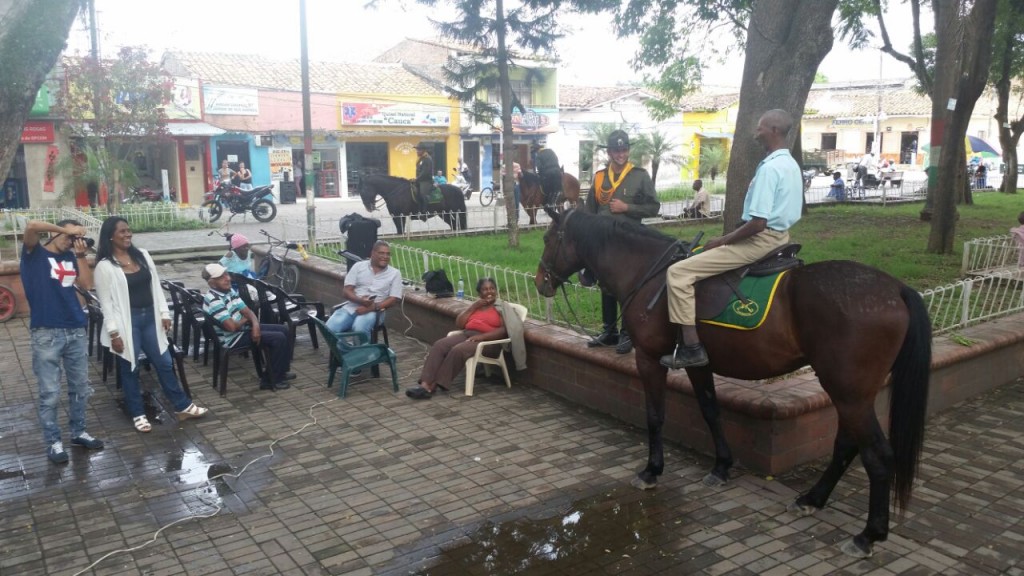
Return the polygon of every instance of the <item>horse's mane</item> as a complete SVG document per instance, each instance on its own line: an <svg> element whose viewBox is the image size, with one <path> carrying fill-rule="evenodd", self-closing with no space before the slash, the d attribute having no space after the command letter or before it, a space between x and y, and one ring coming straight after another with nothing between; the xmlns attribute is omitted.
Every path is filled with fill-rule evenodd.
<svg viewBox="0 0 1024 576"><path fill-rule="evenodd" d="M577 249L581 254L585 253L594 255L606 253L612 245L620 246L624 245L657 246L663 248L678 240L653 228L617 218L599 216L580 211L573 211L572 216L565 222L566 230L576 239ZM641 250L636 253L637 257L645 255L646 251ZM650 256L658 256L653 252Z"/></svg>
<svg viewBox="0 0 1024 576"><path fill-rule="evenodd" d="M521 180L524 185L540 185L540 178L538 174L534 172L530 171L523 171L521 174Z"/></svg>
<svg viewBox="0 0 1024 576"><path fill-rule="evenodd" d="M408 184L410 182L408 179L390 175L386 174L374 174L364 177L368 180L373 179L385 181L396 185L400 183Z"/></svg>

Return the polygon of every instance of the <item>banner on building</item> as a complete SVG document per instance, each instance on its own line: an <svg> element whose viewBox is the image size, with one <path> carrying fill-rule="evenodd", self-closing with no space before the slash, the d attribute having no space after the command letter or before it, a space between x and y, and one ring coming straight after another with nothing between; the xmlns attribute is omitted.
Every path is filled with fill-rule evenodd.
<svg viewBox="0 0 1024 576"><path fill-rule="evenodd" d="M202 119L201 113L199 83L197 79L193 79L181 77L174 77L173 84L172 101L164 108L168 119Z"/></svg>
<svg viewBox="0 0 1024 576"><path fill-rule="evenodd" d="M557 109L539 109L529 108L524 112L513 111L512 120L513 129L517 131L530 133L535 132L551 132L556 130L558 126L558 113Z"/></svg>
<svg viewBox="0 0 1024 576"><path fill-rule="evenodd" d="M53 122L47 121L30 120L25 122L20 138L20 142L24 144L41 143L49 143L54 142L55 138L54 126Z"/></svg>
<svg viewBox="0 0 1024 576"><path fill-rule="evenodd" d="M408 126L445 127L450 125L450 108L443 106L435 106L424 104L404 103L341 102L341 125Z"/></svg>
<svg viewBox="0 0 1024 576"><path fill-rule="evenodd" d="M292 152L291 148L275 148L273 147L269 149L269 156L270 168L272 180L277 181L283 180L283 175L285 171L290 172L293 170L292 163Z"/></svg>
<svg viewBox="0 0 1024 576"><path fill-rule="evenodd" d="M254 88L244 88L215 85L204 85L202 90L203 96L203 105L206 114L217 115L259 115L258 90Z"/></svg>
<svg viewBox="0 0 1024 576"><path fill-rule="evenodd" d="M51 193L55 192L56 167L59 155L59 148L54 145L50 145L47 150L46 163L44 173L43 192Z"/></svg>

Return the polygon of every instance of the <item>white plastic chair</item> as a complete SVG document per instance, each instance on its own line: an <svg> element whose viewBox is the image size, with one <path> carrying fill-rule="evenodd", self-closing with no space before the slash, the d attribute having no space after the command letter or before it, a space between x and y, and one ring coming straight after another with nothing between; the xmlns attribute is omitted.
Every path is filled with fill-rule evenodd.
<svg viewBox="0 0 1024 576"><path fill-rule="evenodd" d="M465 392L468 397L473 395L476 368L478 363L483 364L487 373L490 365L500 366L507 387L512 388L503 350L496 359L483 355L485 348L496 345L502 345L512 342L510 338L501 339L478 343L474 356L466 360L465 367L466 377ZM510 303L521 320L525 322L528 311L526 307L519 304ZM461 329L449 332L448 336L461 333Z"/></svg>

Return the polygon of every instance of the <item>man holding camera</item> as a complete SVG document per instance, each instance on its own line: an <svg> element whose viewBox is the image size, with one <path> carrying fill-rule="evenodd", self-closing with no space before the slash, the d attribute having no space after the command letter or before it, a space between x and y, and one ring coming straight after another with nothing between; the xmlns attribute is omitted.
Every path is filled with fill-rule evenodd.
<svg viewBox="0 0 1024 576"><path fill-rule="evenodd" d="M24 232L20 266L21 278L29 304L33 365L39 388L38 412L49 461L58 464L66 463L70 459L62 444L62 433L57 420L57 406L59 402L61 371L66 375L68 386L68 405L71 445L94 450L103 449L104 443L86 433L85 414L87 402L93 391L88 380L88 355L87 318L74 287L90 290L93 282L93 272L87 261L86 229L74 220L64 220L55 224L39 221L28 221ZM40 244L40 234L51 233L49 240Z"/></svg>

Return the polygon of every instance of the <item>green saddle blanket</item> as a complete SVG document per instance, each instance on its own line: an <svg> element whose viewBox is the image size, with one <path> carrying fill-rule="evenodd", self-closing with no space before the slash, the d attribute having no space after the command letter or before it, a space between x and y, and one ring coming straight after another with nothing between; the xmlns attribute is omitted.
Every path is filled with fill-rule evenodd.
<svg viewBox="0 0 1024 576"><path fill-rule="evenodd" d="M763 323L772 304L778 284L782 277L787 271L777 273L764 276L745 277L740 281L739 290L748 298L745 303L734 296L716 317L702 320L701 322L729 328L744 330L752 330L757 328Z"/></svg>
<svg viewBox="0 0 1024 576"><path fill-rule="evenodd" d="M442 191L439 186L434 186L428 196L428 203L432 204L439 203L443 202L443 195Z"/></svg>

